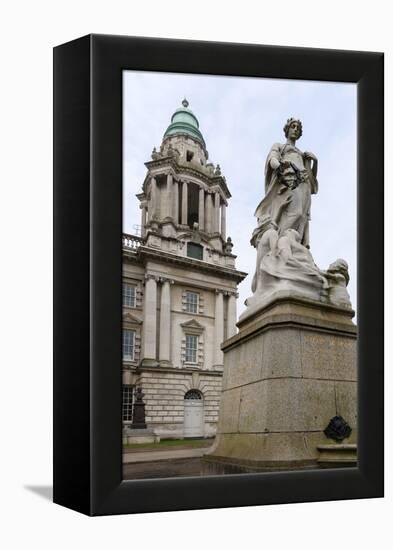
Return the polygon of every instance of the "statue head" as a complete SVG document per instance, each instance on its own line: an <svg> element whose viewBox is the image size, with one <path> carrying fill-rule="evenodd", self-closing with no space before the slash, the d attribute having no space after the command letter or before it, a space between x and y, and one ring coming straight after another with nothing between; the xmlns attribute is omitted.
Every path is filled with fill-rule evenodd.
<svg viewBox="0 0 393 550"><path fill-rule="evenodd" d="M302 135L302 122L298 119L292 118L292 117L287 120L287 122L283 129L286 138L291 137L295 139L299 139Z"/></svg>
<svg viewBox="0 0 393 550"><path fill-rule="evenodd" d="M336 261L329 265L328 272L334 274L339 274L343 275L346 281L347 286L349 282L348 263L343 259L337 259Z"/></svg>

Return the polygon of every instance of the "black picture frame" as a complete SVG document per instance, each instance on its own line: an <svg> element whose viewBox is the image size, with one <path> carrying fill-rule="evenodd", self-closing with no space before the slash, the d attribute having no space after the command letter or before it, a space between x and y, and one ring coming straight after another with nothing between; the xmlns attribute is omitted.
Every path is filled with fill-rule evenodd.
<svg viewBox="0 0 393 550"><path fill-rule="evenodd" d="M383 398L383 53L376 53L100 35L89 35L54 48L54 502L89 515L115 514L378 497L383 496ZM149 71L264 77L357 83L358 111L358 417L359 424L358 464L356 468L126 481L122 479L121 395L122 139L122 73L125 69Z"/></svg>

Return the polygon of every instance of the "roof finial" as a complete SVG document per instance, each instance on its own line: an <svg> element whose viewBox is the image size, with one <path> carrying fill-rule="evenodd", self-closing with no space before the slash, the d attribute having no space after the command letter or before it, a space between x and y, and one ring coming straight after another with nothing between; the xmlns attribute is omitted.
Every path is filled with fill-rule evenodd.
<svg viewBox="0 0 393 550"><path fill-rule="evenodd" d="M185 97L182 102L182 104L186 109L189 105L189 103Z"/></svg>

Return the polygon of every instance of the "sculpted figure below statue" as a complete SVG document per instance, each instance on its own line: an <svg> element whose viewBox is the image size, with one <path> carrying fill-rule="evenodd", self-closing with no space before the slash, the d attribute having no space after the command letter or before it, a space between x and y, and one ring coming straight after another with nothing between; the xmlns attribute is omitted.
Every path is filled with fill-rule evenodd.
<svg viewBox="0 0 393 550"><path fill-rule="evenodd" d="M265 196L257 207L255 214L258 224L252 235L251 243L257 250L256 268L252 283L252 296L245 301L249 311L275 298L278 293L296 295L319 301L327 302L342 307L351 307L349 295L346 288L349 280L348 266L345 260L340 259L331 264L326 271L321 270L315 263L309 248L309 227L311 203L311 195L317 193L318 187L317 177L318 161L314 154L307 152L303 153L296 146L296 141L302 134L302 122L291 117L283 128L287 140L285 144L274 143L266 160L265 177Z"/></svg>
<svg viewBox="0 0 393 550"><path fill-rule="evenodd" d="M320 270L315 263L309 249L300 243L300 235L295 229L286 229L280 234L273 222L268 222L268 226L257 235L257 262L255 274L252 283L253 297L246 299L246 305L250 306L259 304L261 300L267 299L279 291L289 292L316 300L328 301L329 285L327 273Z"/></svg>

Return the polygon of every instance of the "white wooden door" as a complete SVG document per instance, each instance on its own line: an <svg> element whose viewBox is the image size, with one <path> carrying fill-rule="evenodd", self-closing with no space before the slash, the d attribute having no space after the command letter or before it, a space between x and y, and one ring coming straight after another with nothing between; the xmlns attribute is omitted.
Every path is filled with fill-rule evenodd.
<svg viewBox="0 0 393 550"><path fill-rule="evenodd" d="M203 400L191 399L184 399L184 438L199 437L204 437L204 413Z"/></svg>

